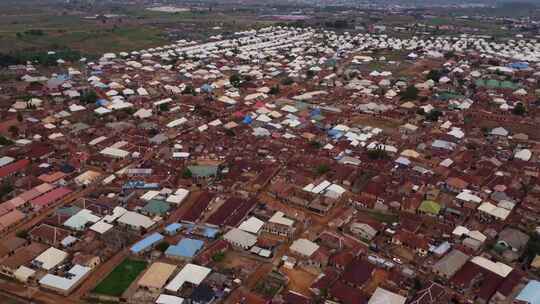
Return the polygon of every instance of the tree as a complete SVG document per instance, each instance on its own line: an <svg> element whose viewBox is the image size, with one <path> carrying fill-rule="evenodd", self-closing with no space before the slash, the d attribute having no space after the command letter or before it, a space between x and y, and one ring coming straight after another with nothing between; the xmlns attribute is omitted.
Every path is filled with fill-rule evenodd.
<svg viewBox="0 0 540 304"><path fill-rule="evenodd" d="M433 69L435 70L430 70L430 72L428 73L426 78L429 80L430 79L436 82L438 82L441 77L443 76L441 71L437 70Z"/></svg>
<svg viewBox="0 0 540 304"><path fill-rule="evenodd" d="M269 93L271 95L275 95L279 94L280 90L280 89L279 85L275 85L270 88Z"/></svg>
<svg viewBox="0 0 540 304"><path fill-rule="evenodd" d="M523 103L520 102L516 104L512 110L512 113L515 115L524 116L526 113L527 112L525 106L524 107Z"/></svg>
<svg viewBox="0 0 540 304"><path fill-rule="evenodd" d="M414 100L418 98L419 91L415 86L411 85L406 88L405 91L400 92L401 99L404 100Z"/></svg>
<svg viewBox="0 0 540 304"><path fill-rule="evenodd" d="M219 252L217 253L212 256L212 260L215 262L219 262L223 261L225 257L225 253L223 252Z"/></svg>
<svg viewBox="0 0 540 304"><path fill-rule="evenodd" d="M387 153L383 145L379 144L373 149L369 150L368 151L368 157L373 160L383 159L387 157Z"/></svg>
<svg viewBox="0 0 540 304"><path fill-rule="evenodd" d="M434 109L432 110L426 114L425 118L429 121L437 121L439 117L443 114L440 110L436 109Z"/></svg>
<svg viewBox="0 0 540 304"><path fill-rule="evenodd" d="M191 95L195 96L196 94L195 88L191 85L187 85L182 92L183 95Z"/></svg>
<svg viewBox="0 0 540 304"><path fill-rule="evenodd" d="M184 169L182 173L182 177L187 179L192 178L193 174L189 168L185 168L187 169Z"/></svg>
<svg viewBox="0 0 540 304"><path fill-rule="evenodd" d="M156 247L157 250L161 252L165 252L168 249L169 245L166 241L162 241L164 242L160 242Z"/></svg>
<svg viewBox="0 0 540 304"><path fill-rule="evenodd" d="M169 104L167 103L162 103L164 104L160 104L159 107L159 111L161 112L165 112L169 111Z"/></svg>
<svg viewBox="0 0 540 304"><path fill-rule="evenodd" d="M21 231L17 231L16 234L17 237L25 239L28 237L28 232L25 230L19 230Z"/></svg>
<svg viewBox="0 0 540 304"><path fill-rule="evenodd" d="M295 82L294 81L292 78L288 77L287 77L285 78L281 81L282 86L283 85L291 85Z"/></svg>
<svg viewBox="0 0 540 304"><path fill-rule="evenodd" d="M9 139L5 137L0 135L0 146L8 146L14 144L12 143L14 142Z"/></svg>
<svg viewBox="0 0 540 304"><path fill-rule="evenodd" d="M229 79L229 81L231 84L233 86L237 88L240 86L242 80L239 74L235 73L236 74L231 75Z"/></svg>
<svg viewBox="0 0 540 304"><path fill-rule="evenodd" d="M80 98L81 102L85 104L91 104L95 103L98 99L98 97L97 93L93 90L89 90L85 92L84 92Z"/></svg>
<svg viewBox="0 0 540 304"><path fill-rule="evenodd" d="M318 175L322 175L330 171L330 167L326 164L321 164L317 166L316 171Z"/></svg>
<svg viewBox="0 0 540 304"><path fill-rule="evenodd" d="M19 128L17 126L13 125L9 127L8 130L12 135L14 137L16 137L17 136L19 132Z"/></svg>

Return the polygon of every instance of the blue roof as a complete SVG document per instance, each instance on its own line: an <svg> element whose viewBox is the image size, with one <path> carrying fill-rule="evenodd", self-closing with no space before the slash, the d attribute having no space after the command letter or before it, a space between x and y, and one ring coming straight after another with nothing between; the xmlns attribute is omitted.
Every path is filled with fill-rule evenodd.
<svg viewBox="0 0 540 304"><path fill-rule="evenodd" d="M219 230L214 228L206 227L205 228L203 233L205 237L210 238L216 238L214 237L218 234Z"/></svg>
<svg viewBox="0 0 540 304"><path fill-rule="evenodd" d="M129 250L133 253L138 253L150 247L156 243L164 239L164 236L159 233L154 233L149 236L141 240L133 245Z"/></svg>
<svg viewBox="0 0 540 304"><path fill-rule="evenodd" d="M533 304L540 304L540 282L535 280L531 280L525 287L516 298L518 300L524 301Z"/></svg>
<svg viewBox="0 0 540 304"><path fill-rule="evenodd" d="M178 223L172 223L165 227L165 231L169 233L174 233L181 229L182 228L182 224Z"/></svg>
<svg viewBox="0 0 540 304"><path fill-rule="evenodd" d="M204 243L203 241L194 239L184 238L178 244L173 246L169 246L165 253L166 255L171 256L184 257L191 258L203 247Z"/></svg>
<svg viewBox="0 0 540 304"><path fill-rule="evenodd" d="M243 123L246 124L251 124L253 120L253 118L251 116L247 115L246 115L243 120Z"/></svg>

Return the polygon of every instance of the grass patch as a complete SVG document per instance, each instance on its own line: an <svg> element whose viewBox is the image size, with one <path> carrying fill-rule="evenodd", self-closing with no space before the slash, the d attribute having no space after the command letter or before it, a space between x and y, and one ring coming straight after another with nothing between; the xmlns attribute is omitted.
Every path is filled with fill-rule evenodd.
<svg viewBox="0 0 540 304"><path fill-rule="evenodd" d="M126 259L111 272L93 291L94 292L99 294L120 297L123 293L137 277L141 272L145 270L147 266L147 262L143 261L138 261Z"/></svg>
<svg viewBox="0 0 540 304"><path fill-rule="evenodd" d="M399 222L399 216L395 214L385 213L379 211L373 210L362 210L358 212L363 213L376 220L382 222L388 223L390 224L395 222Z"/></svg>

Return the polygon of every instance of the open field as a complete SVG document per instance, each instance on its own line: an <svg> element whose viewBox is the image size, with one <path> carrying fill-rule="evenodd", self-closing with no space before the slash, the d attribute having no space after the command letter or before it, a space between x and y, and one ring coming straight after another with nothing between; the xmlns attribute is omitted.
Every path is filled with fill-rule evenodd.
<svg viewBox="0 0 540 304"><path fill-rule="evenodd" d="M95 293L113 296L121 296L122 294L146 267L147 263L143 261L137 261L126 259L109 274L94 290Z"/></svg>

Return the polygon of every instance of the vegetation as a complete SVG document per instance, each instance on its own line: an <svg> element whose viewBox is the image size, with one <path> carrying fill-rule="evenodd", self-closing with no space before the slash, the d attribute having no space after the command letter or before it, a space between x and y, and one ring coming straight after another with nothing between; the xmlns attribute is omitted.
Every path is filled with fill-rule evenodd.
<svg viewBox="0 0 540 304"><path fill-rule="evenodd" d="M438 82L443 75L442 71L438 70L430 70L430 71L427 75L427 80L431 79L432 80L436 82Z"/></svg>
<svg viewBox="0 0 540 304"><path fill-rule="evenodd" d="M442 111L441 111L437 109L434 109L429 112L425 114L425 116L426 120L436 122L434 121L438 121L439 117L443 114Z"/></svg>
<svg viewBox="0 0 540 304"><path fill-rule="evenodd" d="M195 88L191 85L187 85L182 92L183 95L191 95L196 96L197 94Z"/></svg>
<svg viewBox="0 0 540 304"><path fill-rule="evenodd" d="M157 250L161 252L165 252L168 249L169 245L166 241L162 241L164 242L160 242L156 247L156 251Z"/></svg>
<svg viewBox="0 0 540 304"><path fill-rule="evenodd" d="M159 112L168 112L169 110L169 104L167 103L162 103L164 104L160 104L159 107Z"/></svg>
<svg viewBox="0 0 540 304"><path fill-rule="evenodd" d="M186 168L187 169L184 169L182 173L182 177L186 179L192 178L193 174L190 169Z"/></svg>
<svg viewBox="0 0 540 304"><path fill-rule="evenodd" d="M520 102L519 104L518 102L512 110L512 113L515 115L524 116L526 113L527 112L525 106Z"/></svg>
<svg viewBox="0 0 540 304"><path fill-rule="evenodd" d="M241 85L242 81L242 79L240 75L236 73L230 76L229 81L231 84L233 86L237 88Z"/></svg>
<svg viewBox="0 0 540 304"><path fill-rule="evenodd" d="M418 98L419 90L413 85L409 86L404 90L405 91L400 92L401 99L404 100L414 100Z"/></svg>
<svg viewBox="0 0 540 304"><path fill-rule="evenodd" d="M13 141L5 137L0 135L0 146L8 146L13 144Z"/></svg>
<svg viewBox="0 0 540 304"><path fill-rule="evenodd" d="M374 149L368 150L368 157L373 160L377 160L386 158L387 157L387 153L383 145L377 145Z"/></svg>
<svg viewBox="0 0 540 304"><path fill-rule="evenodd" d="M212 260L215 262L219 262L218 263L224 260L225 258L225 253L223 252L219 252L217 253L212 256Z"/></svg>
<svg viewBox="0 0 540 304"><path fill-rule="evenodd" d="M17 231L16 234L17 237L25 239L28 237L28 231L24 230L19 230L21 231Z"/></svg>
<svg viewBox="0 0 540 304"><path fill-rule="evenodd" d="M291 85L295 82L294 81L292 78L288 77L285 77L287 78L282 79L281 84L284 85Z"/></svg>
<svg viewBox="0 0 540 304"><path fill-rule="evenodd" d="M279 85L275 85L270 88L269 93L271 95L275 95L279 94L280 90L280 89Z"/></svg>
<svg viewBox="0 0 540 304"><path fill-rule="evenodd" d="M318 175L322 175L330 171L330 167L326 164L321 164L317 166L316 171Z"/></svg>
<svg viewBox="0 0 540 304"><path fill-rule="evenodd" d="M93 291L94 292L100 294L120 297L123 293L137 277L147 266L147 262L143 261L138 261L134 260L126 259L111 272Z"/></svg>
<svg viewBox="0 0 540 304"><path fill-rule="evenodd" d="M95 104L98 99L98 97L97 93L93 90L88 90L81 95L80 99L82 103L87 104Z"/></svg>

